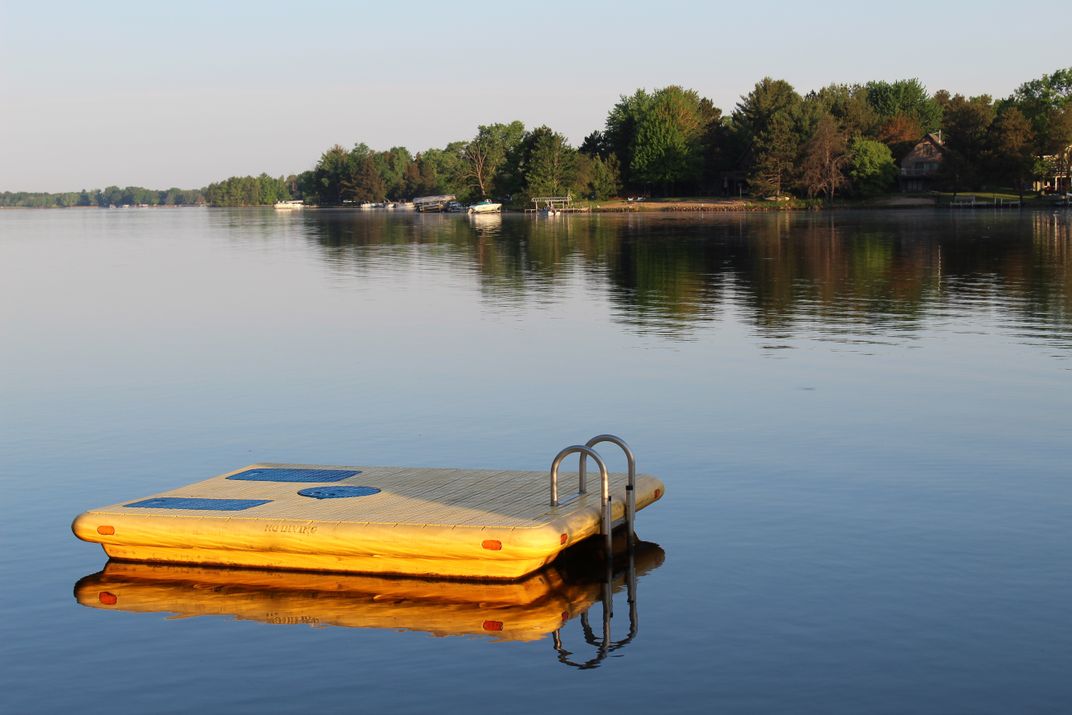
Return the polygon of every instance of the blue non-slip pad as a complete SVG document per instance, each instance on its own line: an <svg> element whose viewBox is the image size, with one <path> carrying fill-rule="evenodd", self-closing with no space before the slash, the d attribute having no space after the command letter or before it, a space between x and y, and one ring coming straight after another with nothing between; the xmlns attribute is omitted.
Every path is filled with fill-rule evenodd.
<svg viewBox="0 0 1072 715"><path fill-rule="evenodd" d="M297 493L302 496L320 499L342 498L367 496L379 493L381 490L377 488L365 486L330 486L326 487L314 487L301 490Z"/></svg>
<svg viewBox="0 0 1072 715"><path fill-rule="evenodd" d="M230 480L262 481L275 482L301 482L305 483L326 482L336 482L361 473L360 471L350 470L308 469L279 468L257 468L244 471L226 478Z"/></svg>
<svg viewBox="0 0 1072 715"><path fill-rule="evenodd" d="M191 498L163 497L156 497L124 505L128 508L158 508L192 510L240 511L268 503L273 500L239 499Z"/></svg>

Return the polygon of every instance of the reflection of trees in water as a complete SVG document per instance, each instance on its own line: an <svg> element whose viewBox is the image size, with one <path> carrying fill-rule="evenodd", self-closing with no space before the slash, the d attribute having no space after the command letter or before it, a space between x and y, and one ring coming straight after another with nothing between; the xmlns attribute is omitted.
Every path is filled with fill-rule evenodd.
<svg viewBox="0 0 1072 715"><path fill-rule="evenodd" d="M1072 320L1072 289L1070 216L1056 216L1046 212L1028 212L1003 217L981 212L981 216L971 219L953 218L948 229L949 237L942 241L946 304L963 310L996 305L1025 325L1068 327Z"/></svg>
<svg viewBox="0 0 1072 715"><path fill-rule="evenodd" d="M486 298L496 306L557 299L570 281L605 287L616 319L638 330L682 333L729 305L748 316L760 331L776 335L804 329L827 334L914 330L925 316L950 317L999 304L1003 310L1042 324L1068 326L1072 301L1072 238L1069 217L1040 213L1005 214L977 212L860 212L843 213L732 215L706 218L619 215L563 216L552 219L514 216L476 221L460 216L393 215L385 213L311 212L303 224L331 266L353 275L418 260L432 260L474 273Z"/></svg>
<svg viewBox="0 0 1072 715"><path fill-rule="evenodd" d="M1033 216L1032 236L1035 259L1032 266L1032 284L1024 289L1025 307L1031 315L1056 323L1072 323L1072 211L1067 210L1062 213L1040 213Z"/></svg>
<svg viewBox="0 0 1072 715"><path fill-rule="evenodd" d="M825 332L858 331L869 326L884 329L914 327L923 304L937 289L940 248L936 243L915 239L911 226L898 226L892 231L848 222L845 226L833 217L824 215L795 220L787 215L760 222L739 245L737 259L733 264L743 304L751 308L758 328L783 332L802 322L814 323Z"/></svg>
<svg viewBox="0 0 1072 715"><path fill-rule="evenodd" d="M697 231L695 225L675 221L663 222L654 232L649 224L634 217L622 225L607 223L599 225L602 235L597 242L601 252L598 258L605 266L612 285L611 297L616 307L615 317L639 329L677 332L697 321L710 319L726 300L724 294L727 276L722 269L724 251L720 238L713 239Z"/></svg>
<svg viewBox="0 0 1072 715"><path fill-rule="evenodd" d="M457 217L438 215L423 215L407 212L336 210L308 211L303 218L307 237L316 242L325 261L335 270L344 275L363 277L389 270L408 270L416 260L425 260L468 271L467 246L473 241L473 233L470 227Z"/></svg>

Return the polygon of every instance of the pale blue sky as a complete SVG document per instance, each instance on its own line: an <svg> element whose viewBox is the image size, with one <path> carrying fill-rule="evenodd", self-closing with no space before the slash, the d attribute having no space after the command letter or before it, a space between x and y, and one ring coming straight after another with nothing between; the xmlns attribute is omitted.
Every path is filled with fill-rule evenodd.
<svg viewBox="0 0 1072 715"><path fill-rule="evenodd" d="M729 114L740 95L766 74L789 80L801 93L828 83L919 77L929 89L1006 96L1021 82L1072 64L1067 32L1072 16L1067 0L1015 4L1004 2L744 2L450 2L423 3L257 2L110 3L0 1L0 190L63 191L117 184L192 188L234 174L284 174L305 170L329 145L363 141L378 149L402 144L414 151L471 136L479 123L520 119L530 126L546 123L577 142L602 123L619 94L676 83L698 90Z"/></svg>

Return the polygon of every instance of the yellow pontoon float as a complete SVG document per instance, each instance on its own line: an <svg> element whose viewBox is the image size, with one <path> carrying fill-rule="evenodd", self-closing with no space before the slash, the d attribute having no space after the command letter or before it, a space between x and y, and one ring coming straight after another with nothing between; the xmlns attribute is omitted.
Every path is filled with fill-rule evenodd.
<svg viewBox="0 0 1072 715"><path fill-rule="evenodd" d="M189 486L84 512L76 518L71 528L80 539L101 544L108 555L119 560L480 579L518 579L550 563L562 550L600 533L609 552L612 529L621 521L632 536L635 512L660 499L665 490L661 481L653 476L636 474L634 453L619 437L601 434L584 445L567 446L554 459L549 473L483 470L324 466L292 464L254 464ZM562 461L571 454L579 454L578 493L559 499L558 472ZM610 474L594 447L603 442L619 446L627 454L628 474ZM600 493L588 493L585 464L590 457L600 472Z"/></svg>

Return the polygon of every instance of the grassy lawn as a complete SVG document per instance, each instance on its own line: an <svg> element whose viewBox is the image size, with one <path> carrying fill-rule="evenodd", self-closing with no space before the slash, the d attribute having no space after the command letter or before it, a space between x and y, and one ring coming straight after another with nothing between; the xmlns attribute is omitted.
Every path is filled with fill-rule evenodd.
<svg viewBox="0 0 1072 715"><path fill-rule="evenodd" d="M957 200L962 201L969 197L975 197L976 201L990 203L997 201L1006 202L1015 202L1021 199L1019 194L1011 190L999 190L997 191L962 191L955 194L951 192L937 192L933 194L937 199L938 205L947 205L951 203L955 196ZM1025 192L1023 202L1025 206L1048 203L1048 199L1032 193Z"/></svg>

